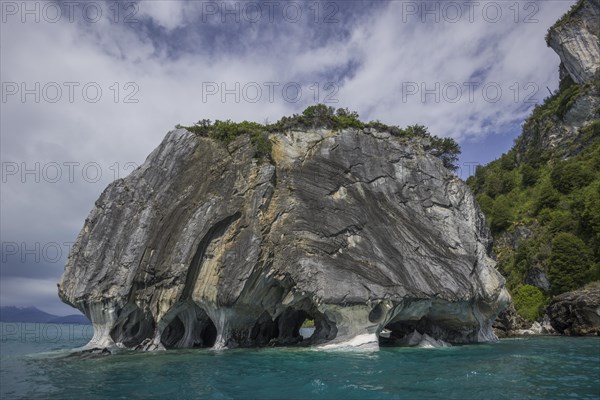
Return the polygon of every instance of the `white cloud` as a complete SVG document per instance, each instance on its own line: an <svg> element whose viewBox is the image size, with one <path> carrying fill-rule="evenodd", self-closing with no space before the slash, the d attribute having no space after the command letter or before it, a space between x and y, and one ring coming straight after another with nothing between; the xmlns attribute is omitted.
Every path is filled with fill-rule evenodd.
<svg viewBox="0 0 600 400"><path fill-rule="evenodd" d="M140 11L136 17L148 17L154 20L156 24L170 30L183 25L186 8L186 3L181 1L162 1L148 1L137 3Z"/></svg>

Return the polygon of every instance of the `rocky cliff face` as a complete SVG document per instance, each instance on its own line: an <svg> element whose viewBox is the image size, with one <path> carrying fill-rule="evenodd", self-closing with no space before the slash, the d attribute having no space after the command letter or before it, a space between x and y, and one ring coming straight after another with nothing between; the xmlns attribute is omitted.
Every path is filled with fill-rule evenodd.
<svg viewBox="0 0 600 400"><path fill-rule="evenodd" d="M553 328L559 332L566 335L600 335L600 282L595 282L581 289L561 294L553 299L547 310Z"/></svg>
<svg viewBox="0 0 600 400"><path fill-rule="evenodd" d="M531 154L543 151L551 152L554 158L568 158L579 153L593 138L582 134L582 129L600 117L600 22L600 0L579 0L574 7L550 28L546 39L548 44L560 57L560 92L551 97L542 107L536 109L523 128L523 133L516 143L517 158L521 161L531 160Z"/></svg>
<svg viewBox="0 0 600 400"><path fill-rule="evenodd" d="M600 0L580 0L573 9L557 22L548 32L547 43L560 57L562 64L577 84L583 84L600 79L600 22Z"/></svg>
<svg viewBox="0 0 600 400"><path fill-rule="evenodd" d="M481 203L491 224L495 227L494 248L499 268L507 278L507 286L519 300L515 306L517 311L541 322L542 331L548 332L548 315L555 329L564 334L575 332L597 332L591 328L599 319L590 318L578 324L587 328L567 328L581 320L581 300L577 295L559 295L560 300L546 310L547 316L542 316L545 307L555 294L578 287L599 278L593 266L600 261L598 249L598 225L594 225L599 184L600 169L596 168L600 134L600 41L600 0L581 0L548 31L547 43L561 57L559 90L534 108L513 148L497 160L480 169L468 181ZM524 322L508 308L497 320L498 333L509 335L537 329L524 329ZM564 243L565 234L580 246L576 249L572 245L573 261L561 264L567 253L556 243ZM561 281L573 279L571 285L562 285ZM537 308L537 317L531 314ZM581 277L575 280L578 271Z"/></svg>
<svg viewBox="0 0 600 400"><path fill-rule="evenodd" d="M227 145L178 128L170 133L139 169L110 185L98 199L71 251L59 289L59 296L91 319L95 332L91 347L122 346L149 349L201 346L218 348L296 343L300 340L298 329L305 319L315 319L316 332L305 344L336 346L347 344L364 347L377 347L379 333L386 327L398 337L416 330L437 340L462 343L495 340L491 322L510 300L502 279L489 255L490 238L481 212L465 184L442 166L441 160L424 152L422 147L373 130L314 130L271 134L273 163L262 163L253 158L255 149L246 135Z"/></svg>

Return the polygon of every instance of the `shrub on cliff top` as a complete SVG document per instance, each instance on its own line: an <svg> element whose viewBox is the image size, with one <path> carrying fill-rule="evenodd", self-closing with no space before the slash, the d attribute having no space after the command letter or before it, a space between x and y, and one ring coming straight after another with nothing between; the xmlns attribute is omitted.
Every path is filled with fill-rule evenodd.
<svg viewBox="0 0 600 400"><path fill-rule="evenodd" d="M337 130L348 129L356 129L361 130L367 128L375 129L382 132L387 132L396 137L419 138L425 138L425 149L441 160L446 168L453 170L458 168L455 164L461 149L454 139L448 138L441 138L430 134L426 126L420 125L411 125L404 129L394 126L389 126L378 121L374 121L367 123L361 121L358 113L347 108L334 109L323 104L317 104L308 107L300 114L295 114L290 117L283 117L274 124L261 124L254 122L245 121L238 123L229 120L225 121L218 120L213 123L206 119L201 120L192 126L185 126L177 125L178 128L184 128L201 136L207 136L225 143L229 143L239 136L247 133L256 147L256 157L261 158L269 158L271 151L271 143L268 138L268 133L283 132L293 129L312 129L321 128Z"/></svg>
<svg viewBox="0 0 600 400"><path fill-rule="evenodd" d="M193 133L203 136L207 136L225 143L230 143L238 137L245 134L249 135L252 143L256 148L255 157L261 159L270 157L272 145L268 138L268 134L264 125L254 122L245 121L237 123L230 120L222 121L218 120L213 123L210 120L204 119L197 122L194 126L186 127L182 127Z"/></svg>

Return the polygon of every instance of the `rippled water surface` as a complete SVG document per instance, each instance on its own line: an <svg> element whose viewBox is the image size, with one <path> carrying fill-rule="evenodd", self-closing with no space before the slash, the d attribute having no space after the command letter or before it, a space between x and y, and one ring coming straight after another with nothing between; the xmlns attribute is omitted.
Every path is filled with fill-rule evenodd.
<svg viewBox="0 0 600 400"><path fill-rule="evenodd" d="M149 353L124 352L108 357L85 358L69 355L67 350L85 344L91 332L88 327L67 325L1 324L0 398L121 399L165 398L250 399L600 399L600 338L578 338L544 337L502 340L498 343L437 349L384 348L376 352L329 352L304 349L247 349L220 351L202 350L186 350Z"/></svg>

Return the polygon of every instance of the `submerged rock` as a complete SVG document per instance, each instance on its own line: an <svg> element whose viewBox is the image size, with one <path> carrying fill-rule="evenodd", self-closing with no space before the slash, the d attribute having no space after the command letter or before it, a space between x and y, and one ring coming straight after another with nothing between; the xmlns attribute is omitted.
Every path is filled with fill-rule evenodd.
<svg viewBox="0 0 600 400"><path fill-rule="evenodd" d="M89 358L94 358L112 355L112 351L108 348L101 348L96 347L92 348L87 348L71 353L68 357Z"/></svg>
<svg viewBox="0 0 600 400"><path fill-rule="evenodd" d="M228 145L181 129L171 131L140 167L125 178L115 181L102 193L73 246L58 290L62 300L81 310L92 321L95 333L90 345L97 347L122 346L147 350L184 347L228 347L296 343L302 340L298 330L305 319L315 319L315 333L302 344L378 347L378 333L385 328L401 333L417 329L437 341L464 343L496 340L491 323L510 300L502 279L489 255L491 241L483 216L468 187L419 144L371 130L309 130L272 134L272 163L258 162L250 138L242 136Z"/></svg>

